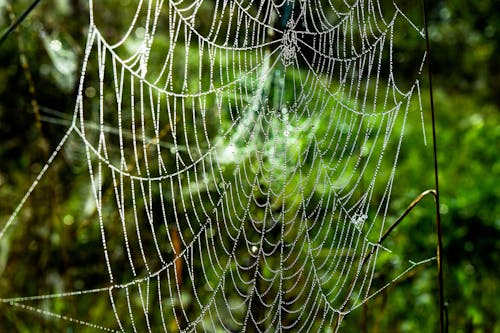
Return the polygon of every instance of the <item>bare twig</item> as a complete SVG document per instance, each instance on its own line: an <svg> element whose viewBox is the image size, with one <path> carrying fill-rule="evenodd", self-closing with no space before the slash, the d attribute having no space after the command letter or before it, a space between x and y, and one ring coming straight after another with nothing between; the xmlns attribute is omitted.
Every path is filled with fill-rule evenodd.
<svg viewBox="0 0 500 333"><path fill-rule="evenodd" d="M0 38L0 47L3 43L12 32L16 29L18 25L22 23L34 8L38 5L41 0L36 0L16 19L11 25L2 35Z"/></svg>

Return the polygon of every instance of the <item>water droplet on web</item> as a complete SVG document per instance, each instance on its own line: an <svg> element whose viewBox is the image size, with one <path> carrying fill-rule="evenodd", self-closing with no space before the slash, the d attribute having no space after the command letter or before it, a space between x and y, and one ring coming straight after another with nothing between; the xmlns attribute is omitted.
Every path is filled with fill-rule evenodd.
<svg viewBox="0 0 500 333"><path fill-rule="evenodd" d="M135 32L135 36L139 39L143 39L145 35L146 32L144 28L142 27L138 27Z"/></svg>
<svg viewBox="0 0 500 333"><path fill-rule="evenodd" d="M363 226L368 217L366 214L361 214L357 213L351 218L351 222L357 230L361 232L363 228Z"/></svg>
<svg viewBox="0 0 500 333"><path fill-rule="evenodd" d="M62 42L56 39L50 42L50 49L55 52L57 52L61 51L62 47Z"/></svg>

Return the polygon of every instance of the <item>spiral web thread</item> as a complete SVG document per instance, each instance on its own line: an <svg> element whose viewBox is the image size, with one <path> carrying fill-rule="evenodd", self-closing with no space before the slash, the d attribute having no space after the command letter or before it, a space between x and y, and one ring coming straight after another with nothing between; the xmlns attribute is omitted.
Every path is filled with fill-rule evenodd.
<svg viewBox="0 0 500 333"><path fill-rule="evenodd" d="M141 0L119 10L136 11L128 27L117 41L105 36L97 22L93 2L89 0L90 23L75 111L67 132L0 233L0 240L14 223L20 210L69 138L77 136L85 151L109 285L101 288L35 296L4 298L0 301L48 316L106 331L134 332L173 331L259 331L324 331L416 266L433 259L410 263L392 281L374 287L379 252L391 252L377 243L384 231L405 124L415 97L422 113L419 78L425 61L425 53L412 85L403 90L396 85L393 61L393 38L397 21L408 26L423 39L423 33L396 4L376 0L340 1L179 1ZM114 328L29 305L29 301L81 296L88 294L105 295L115 319ZM98 77L97 84L87 78L90 70ZM389 165L390 173L381 173L381 165ZM94 98L85 93L90 88L98 92ZM361 259L374 252L366 262Z"/></svg>

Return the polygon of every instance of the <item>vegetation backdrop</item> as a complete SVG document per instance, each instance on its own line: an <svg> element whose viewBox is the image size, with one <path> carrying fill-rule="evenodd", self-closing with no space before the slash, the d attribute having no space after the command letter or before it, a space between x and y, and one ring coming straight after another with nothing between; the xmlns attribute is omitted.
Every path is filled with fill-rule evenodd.
<svg viewBox="0 0 500 333"><path fill-rule="evenodd" d="M430 37L435 85L439 174L441 185L441 209L443 222L445 297L448 303L449 332L500 332L500 293L498 279L500 275L500 161L498 157L500 146L500 4L496 1L430 0ZM88 22L86 0L52 0L42 2L0 47L0 227L5 222L60 139L73 109ZM9 236L0 241L0 298L8 294L31 295L41 293L34 281L40 276L46 277L45 283L55 290L67 287L86 289L85 281L99 280L104 267L95 265L94 260L103 256L93 216L82 216L81 189L88 185L87 166L78 149L70 149L64 158L56 161L38 190L33 194L19 218L18 225ZM436 272L432 265L413 272L350 315L344 326L345 332L359 332L367 327L369 332L434 332L438 327ZM420 123L408 126L398 171L398 187L407 190L392 203L391 212L396 216L422 191L432 187L433 168L429 149L423 146ZM433 255L435 248L434 209L431 199L427 199L405 221L388 241L403 253ZM0 332L44 332L63 331L64 323L0 304ZM0 30L5 28L32 3L27 0L0 1ZM128 0L107 0L107 11L101 13L113 27L124 23L114 10L130 5ZM75 311L91 308L89 316L99 316L105 304L91 304L71 304ZM409 8L409 15L422 23L422 5L416 0ZM421 40L403 37L396 43L402 50L414 48ZM410 68L420 61L407 54L401 62ZM74 269L71 264L77 256L85 268ZM66 302L58 305L61 309L69 306ZM46 267L58 267L52 272Z"/></svg>

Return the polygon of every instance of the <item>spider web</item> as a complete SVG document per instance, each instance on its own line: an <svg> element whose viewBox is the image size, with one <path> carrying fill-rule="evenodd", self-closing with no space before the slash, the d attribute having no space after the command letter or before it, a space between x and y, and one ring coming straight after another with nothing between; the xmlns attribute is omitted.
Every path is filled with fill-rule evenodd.
<svg viewBox="0 0 500 333"><path fill-rule="evenodd" d="M424 34L395 3L379 1L182 1L140 0L121 9L130 22L121 33L106 31L93 2L89 0L90 24L74 115L59 145L0 232L0 240L14 224L21 209L67 141L76 136L84 150L109 284L103 287L43 295L0 299L4 303L100 330L125 332L188 331L321 331L334 326L337 330L345 316L416 266L432 259L411 263L385 284L373 285L380 253L391 253L378 242L385 227L405 126L414 99L418 100L417 112L422 113L419 78L425 61L425 51L412 83L404 88L396 84L393 38L400 23L424 39ZM115 326L65 315L53 309L32 306L30 302L64 298L72 302L85 295L107 297Z"/></svg>

